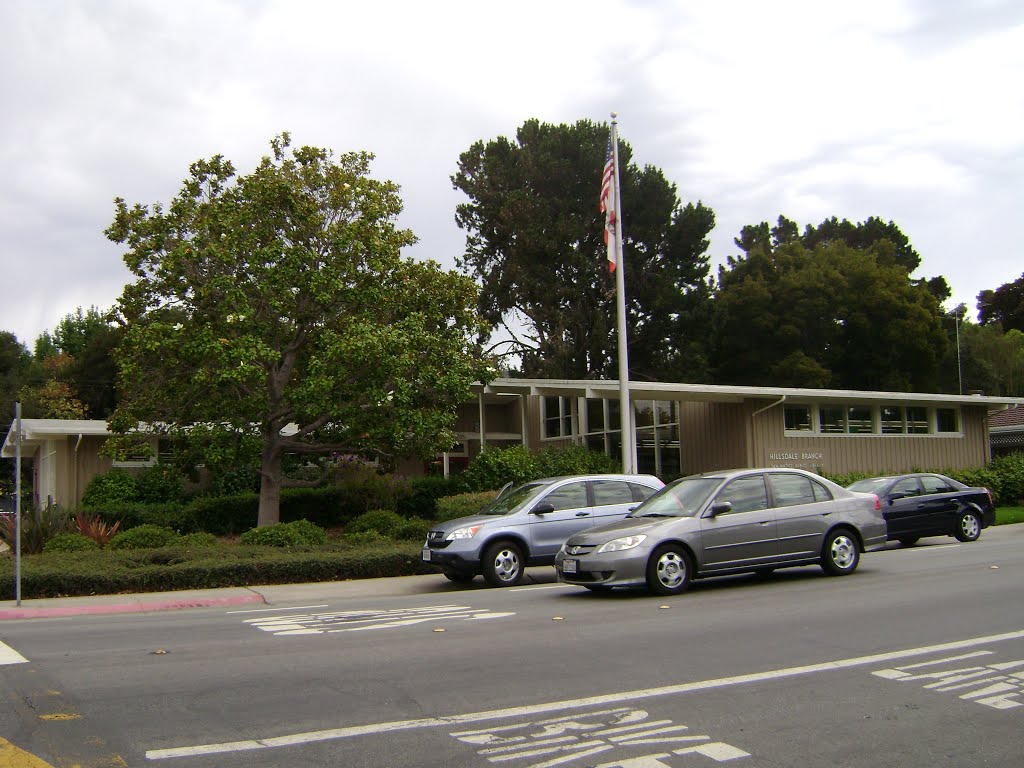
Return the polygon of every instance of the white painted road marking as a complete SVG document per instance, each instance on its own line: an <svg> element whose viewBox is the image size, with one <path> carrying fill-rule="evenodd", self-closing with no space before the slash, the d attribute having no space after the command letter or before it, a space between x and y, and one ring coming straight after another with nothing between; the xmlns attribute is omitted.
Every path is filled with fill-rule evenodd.
<svg viewBox="0 0 1024 768"><path fill-rule="evenodd" d="M443 605L409 609L350 611L253 618L243 620L261 630L284 636L348 632L387 629L430 622L440 622L456 620L477 620L509 617L515 613L497 613L486 610L477 610L466 606Z"/></svg>
<svg viewBox="0 0 1024 768"><path fill-rule="evenodd" d="M885 663L1012 640L1024 639L1024 630L921 647L749 674L589 697L459 715L377 723L248 740L152 750L146 751L146 758L153 760L273 748L422 728L443 727L517 717L527 717L593 706L604 706L626 703L651 698L774 680L810 674Z"/></svg>
<svg viewBox="0 0 1024 768"><path fill-rule="evenodd" d="M316 608L323 608L328 607L328 604L317 604L315 605L273 608L251 609L228 611L225 613L229 615L236 614L259 613L281 612L300 610L308 610Z"/></svg>
<svg viewBox="0 0 1024 768"><path fill-rule="evenodd" d="M7 665L21 663L27 663L28 660L19 653L2 642L0 642L0 665Z"/></svg>
<svg viewBox="0 0 1024 768"><path fill-rule="evenodd" d="M923 682L923 689L945 693L955 691L960 699L971 701L997 709L1006 710L1024 706L1020 698L1024 689L1024 660L994 663L983 666L960 666L956 664L967 659L992 654L988 650L949 657L917 664L905 665L873 672L875 676L901 682ZM955 664L953 668L948 667L935 671L935 666Z"/></svg>
<svg viewBox="0 0 1024 768"><path fill-rule="evenodd" d="M547 768L617 750L622 756L605 766L661 766L668 753L639 754L654 744L664 749L677 746L673 754L702 754L719 762L750 756L747 752L730 745L712 741L710 736L683 734L690 729L685 725L673 725L671 720L648 720L648 711L626 707L611 709L486 729L452 733L453 738L473 746L479 745L478 754L493 763L506 763L517 760L543 758L542 762L532 764L527 768Z"/></svg>

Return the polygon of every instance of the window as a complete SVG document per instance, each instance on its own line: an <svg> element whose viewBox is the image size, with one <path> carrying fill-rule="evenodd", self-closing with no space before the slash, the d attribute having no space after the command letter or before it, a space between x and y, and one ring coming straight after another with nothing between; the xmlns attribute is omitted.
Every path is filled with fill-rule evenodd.
<svg viewBox="0 0 1024 768"><path fill-rule="evenodd" d="M577 482L563 486L553 491L543 498L542 503L548 503L552 504L555 510L562 510L580 508L584 508L588 506L585 482Z"/></svg>
<svg viewBox="0 0 1024 768"><path fill-rule="evenodd" d="M822 484L816 481L812 480L811 483L815 499L815 501L828 501L833 499L831 492Z"/></svg>
<svg viewBox="0 0 1024 768"><path fill-rule="evenodd" d="M820 427L820 432L827 434L840 434L845 432L844 410L839 407L823 406L819 409Z"/></svg>
<svg viewBox="0 0 1024 768"><path fill-rule="evenodd" d="M925 494L944 493L953 491L954 489L950 487L948 483L940 477L932 475L921 476L920 480Z"/></svg>
<svg viewBox="0 0 1024 768"><path fill-rule="evenodd" d="M874 428L871 408L864 406L852 406L847 409L847 431L851 434L869 434L873 432Z"/></svg>
<svg viewBox="0 0 1024 768"><path fill-rule="evenodd" d="M881 430L882 434L901 434L905 432L903 408L899 406L883 406L881 409Z"/></svg>
<svg viewBox="0 0 1024 768"><path fill-rule="evenodd" d="M716 498L716 502L730 502L732 507L731 513L739 513L759 510L768 508L767 494L763 476L758 474L733 480L723 488Z"/></svg>
<svg viewBox="0 0 1024 768"><path fill-rule="evenodd" d="M625 504L630 504L635 501L633 491L627 482L619 481L609 481L602 480L591 483L594 494L594 506Z"/></svg>
<svg viewBox="0 0 1024 768"><path fill-rule="evenodd" d="M809 479L799 475L795 475L779 473L768 474L769 481L771 488L775 507L792 506L815 502L815 494Z"/></svg>
<svg viewBox="0 0 1024 768"><path fill-rule="evenodd" d="M936 408L936 431L940 433L958 433L960 430L957 417L958 413L956 409L950 408Z"/></svg>
<svg viewBox="0 0 1024 768"><path fill-rule="evenodd" d="M572 413L572 404L569 398L551 396L543 397L543 438L549 438L568 437L574 435Z"/></svg>
<svg viewBox="0 0 1024 768"><path fill-rule="evenodd" d="M603 432L605 428L604 407L605 401L602 399L588 399L586 402L587 428L587 433Z"/></svg>
<svg viewBox="0 0 1024 768"><path fill-rule="evenodd" d="M907 432L913 434L927 434L929 431L928 412L926 407L906 407L906 420Z"/></svg>
<svg viewBox="0 0 1024 768"><path fill-rule="evenodd" d="M658 491L654 488L636 483L629 483L633 496L634 501L644 501Z"/></svg>
<svg viewBox="0 0 1024 768"><path fill-rule="evenodd" d="M811 411L809 407L805 406L791 406L784 409L784 428L788 431L812 431Z"/></svg>
<svg viewBox="0 0 1024 768"><path fill-rule="evenodd" d="M890 495L903 497L920 495L920 489L916 478L906 478L896 483L890 492Z"/></svg>

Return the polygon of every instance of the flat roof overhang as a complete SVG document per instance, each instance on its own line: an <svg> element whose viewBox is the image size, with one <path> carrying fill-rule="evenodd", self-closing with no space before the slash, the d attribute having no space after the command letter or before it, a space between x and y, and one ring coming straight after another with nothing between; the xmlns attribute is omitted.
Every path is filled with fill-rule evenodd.
<svg viewBox="0 0 1024 768"><path fill-rule="evenodd" d="M998 397L979 395L951 395L931 393L885 392L872 391L692 384L661 382L639 382L631 381L629 385L630 398L641 400L672 400L684 402L705 402L740 403L748 400L779 401L784 400L801 403L842 402L871 403L875 402L902 405L955 405L982 406L990 410L1002 410L1013 404L1024 405L1024 398ZM487 384L475 383L472 387L473 394L493 395L527 395L581 397L599 399L619 399L620 389L618 380L568 380L500 378Z"/></svg>

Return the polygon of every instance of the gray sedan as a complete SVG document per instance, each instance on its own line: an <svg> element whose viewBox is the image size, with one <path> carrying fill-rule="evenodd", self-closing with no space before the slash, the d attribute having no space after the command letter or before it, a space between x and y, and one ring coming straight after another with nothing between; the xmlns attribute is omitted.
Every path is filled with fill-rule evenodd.
<svg viewBox="0 0 1024 768"><path fill-rule="evenodd" d="M767 573L777 568L819 564L828 575L848 575L857 568L861 552L885 545L887 531L877 496L853 492L803 470L772 468L711 472L682 478L665 487L621 520L570 536L556 555L555 564L558 580L600 592L617 586L645 586L660 595L683 593L692 579L748 571Z"/></svg>

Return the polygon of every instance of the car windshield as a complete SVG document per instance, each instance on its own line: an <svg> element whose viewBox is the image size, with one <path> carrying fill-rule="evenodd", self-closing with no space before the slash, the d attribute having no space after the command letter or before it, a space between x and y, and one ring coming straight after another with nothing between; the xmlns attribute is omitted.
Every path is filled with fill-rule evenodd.
<svg viewBox="0 0 1024 768"><path fill-rule="evenodd" d="M848 485L847 489L855 492L864 493L876 493L882 490L886 486L892 482L893 478L889 477L879 477L860 480Z"/></svg>
<svg viewBox="0 0 1024 768"><path fill-rule="evenodd" d="M692 477L680 479L665 487L649 498L628 516L633 518L654 517L692 517L701 509L711 495L721 484L723 479L719 477Z"/></svg>
<svg viewBox="0 0 1024 768"><path fill-rule="evenodd" d="M479 514L499 516L507 515L527 501L535 497L551 486L547 483L526 483L519 486L507 489L500 493L491 503L481 510Z"/></svg>

